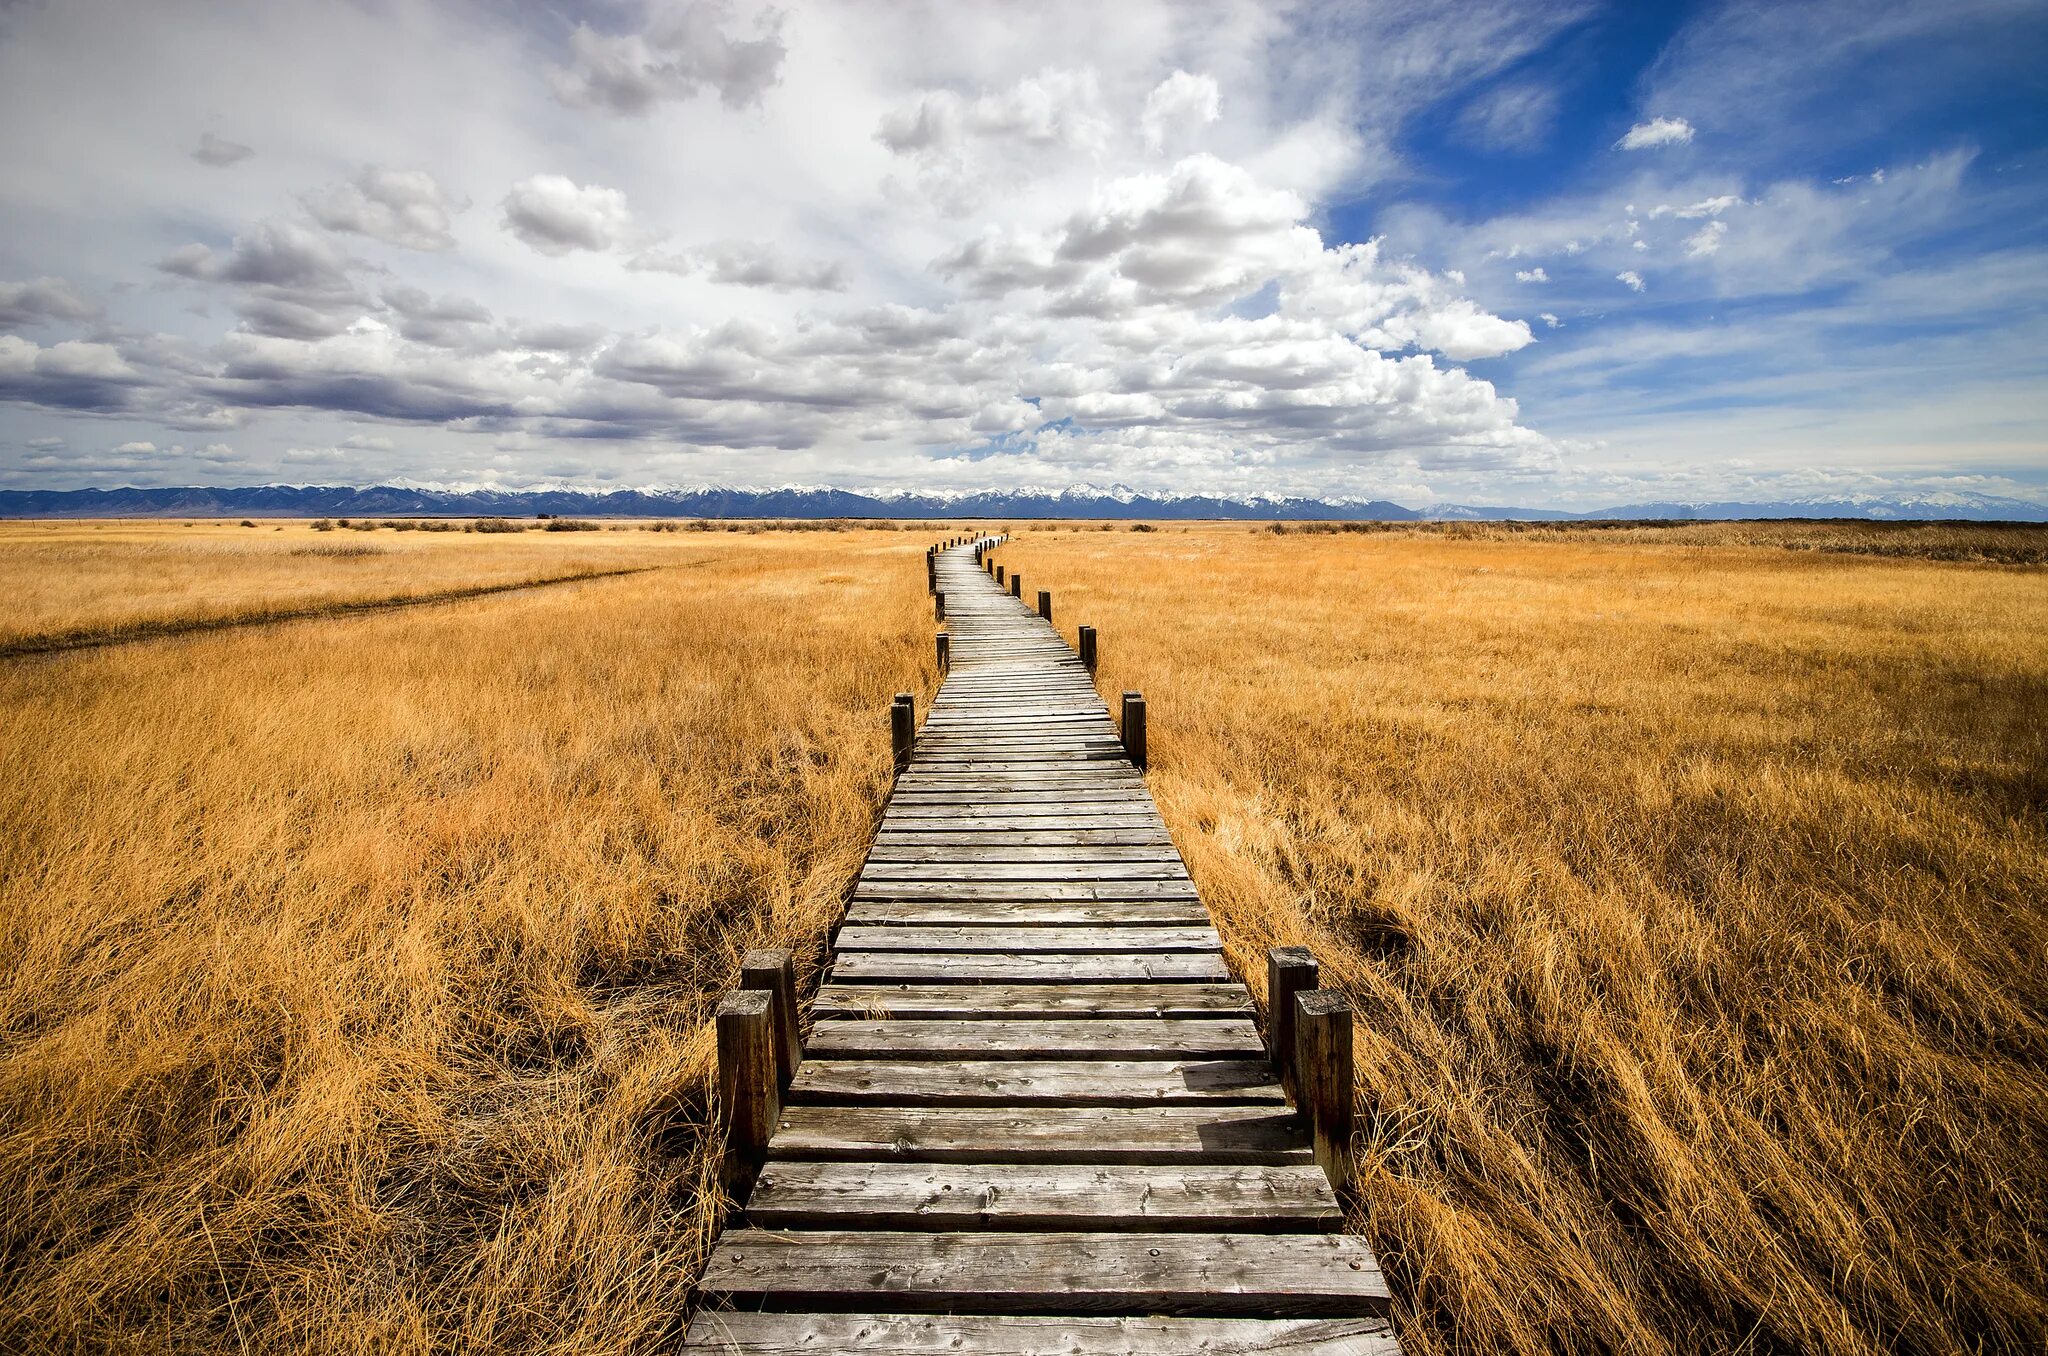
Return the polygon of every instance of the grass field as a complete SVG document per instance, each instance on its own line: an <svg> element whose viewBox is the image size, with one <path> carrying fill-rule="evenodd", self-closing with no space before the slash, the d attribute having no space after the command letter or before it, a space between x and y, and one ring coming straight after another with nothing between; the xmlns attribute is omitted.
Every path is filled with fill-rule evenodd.
<svg viewBox="0 0 2048 1356"><path fill-rule="evenodd" d="M486 537L367 534L386 585L457 584L619 559L662 567L644 574L364 616L294 622L0 664L0 858L0 1350L649 1351L677 1327L718 1203L704 1193L709 1013L748 945L793 944L809 969L860 861L889 778L885 707L897 689L929 689L929 620L918 545L907 533L666 535L640 532ZM66 548L33 527L0 528L8 577L49 573L0 604L19 631L108 613L127 590L159 609L166 577L219 610L364 588L354 561L285 554L336 539L299 524L248 547L234 528L88 528ZM69 549L84 553L68 605Z"/></svg>
<svg viewBox="0 0 2048 1356"><path fill-rule="evenodd" d="M1973 529L1451 527L1378 532L1024 527L1000 557L1103 637L1103 691L1139 686L1150 699L1154 789L1240 967L1257 987L1266 945L1306 942L1358 1002L1364 1196L1353 1221L1384 1255L1410 1352L2039 1351L2048 1332L2048 919L2048 571L2021 564L2048 536ZM0 1288L0 1350L651 1352L677 1335L718 1201L706 1192L707 1013L748 945L791 944L811 968L886 795L888 695L933 682L919 531L478 534L74 523L0 525L0 638L95 638L602 570L645 571L474 598L0 659Z"/></svg>
<svg viewBox="0 0 2048 1356"><path fill-rule="evenodd" d="M2031 1352L2048 1344L2048 572L1940 561L2042 549L2048 529L1719 526L1597 530L1456 525L1365 534L1164 527L1152 535L1025 529L996 558L1053 594L1060 628L1099 627L1103 692L1140 687L1149 699L1154 791L1242 973L1259 987L1267 945L1310 944L1358 1010L1364 1230L1389 1265L1410 1352Z"/></svg>

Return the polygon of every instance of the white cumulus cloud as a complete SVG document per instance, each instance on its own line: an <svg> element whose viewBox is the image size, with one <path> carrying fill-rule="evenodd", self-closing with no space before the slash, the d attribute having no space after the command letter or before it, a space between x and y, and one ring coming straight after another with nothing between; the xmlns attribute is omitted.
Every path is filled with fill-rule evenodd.
<svg viewBox="0 0 2048 1356"><path fill-rule="evenodd" d="M517 237L542 254L558 257L579 249L604 250L614 245L632 221L624 193L608 187L580 186L564 175L538 174L514 184L501 203L502 224Z"/></svg>
<svg viewBox="0 0 2048 1356"><path fill-rule="evenodd" d="M1176 70L1147 96L1140 118L1141 131L1148 148L1155 152L1162 151L1170 140L1187 135L1219 120L1221 113L1219 85L1212 76Z"/></svg>
<svg viewBox="0 0 2048 1356"><path fill-rule="evenodd" d="M1692 142L1696 130L1685 118L1660 117L1635 125L1616 142L1617 148L1625 150L1637 150Z"/></svg>
<svg viewBox="0 0 2048 1356"><path fill-rule="evenodd" d="M372 165L364 167L351 181L307 196L303 201L312 218L327 229L365 235L403 248L425 251L447 250L453 246L451 215L467 208L469 200L451 195L428 173L418 170L399 170Z"/></svg>

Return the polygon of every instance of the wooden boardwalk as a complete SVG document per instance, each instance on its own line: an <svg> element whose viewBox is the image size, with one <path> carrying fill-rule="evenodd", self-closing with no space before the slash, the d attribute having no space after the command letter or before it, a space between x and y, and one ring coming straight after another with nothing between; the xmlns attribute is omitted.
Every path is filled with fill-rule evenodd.
<svg viewBox="0 0 2048 1356"><path fill-rule="evenodd" d="M758 1181L711 1256L685 1348L765 1356L799 1352L974 1353L1394 1353L1384 1280L1364 1240L1338 1234L1341 1209L1274 1074L1247 992L1225 969L1218 935L1086 669L1051 626L988 576L965 545L942 552L936 566L950 633L950 668L887 808L813 1009L814 1031L783 1100Z"/></svg>

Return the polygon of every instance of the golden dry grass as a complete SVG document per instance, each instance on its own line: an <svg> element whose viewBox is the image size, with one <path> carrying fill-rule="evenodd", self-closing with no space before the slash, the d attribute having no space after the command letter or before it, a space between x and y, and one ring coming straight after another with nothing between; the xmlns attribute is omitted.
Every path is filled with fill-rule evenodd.
<svg viewBox="0 0 2048 1356"><path fill-rule="evenodd" d="M313 530L311 523L262 521L247 529L232 521L115 523L85 522L0 522L0 651L114 638L197 622L234 622L291 610L411 597L648 565L671 564L703 553L681 551L675 538L641 532L474 534L461 532Z"/></svg>
<svg viewBox="0 0 2048 1356"><path fill-rule="evenodd" d="M1352 1221L1384 1255L1409 1352L2040 1352L2048 1338L2048 571L1785 550L1791 530L1740 525L1599 533L1470 528L1322 535L1172 526L1149 535L1027 527L997 558L1053 594L1061 628L1100 627L1104 692L1141 687L1149 698L1154 790L1242 974L1260 988L1267 945L1310 944L1357 1005L1362 1203ZM1831 532L1834 544L1878 548L1915 535L1864 528ZM2048 532L2015 534L2037 552Z"/></svg>
<svg viewBox="0 0 2048 1356"><path fill-rule="evenodd" d="M432 540L399 573L461 581L603 548L675 569L463 603L243 630L0 663L0 1117L0 1350L640 1352L677 1332L718 1201L706 1192L707 1013L749 945L793 944L809 970L862 857L889 776L885 711L891 693L931 682L919 534L852 531L831 537L610 535ZM110 615L125 575L153 609L175 605L155 582L184 575L206 606L356 586L335 564L307 580L268 554L221 555L222 529L197 529L185 560L160 529L99 532L72 584L52 578L10 620ZM15 583L66 562L60 550L7 566Z"/></svg>
<svg viewBox="0 0 2048 1356"><path fill-rule="evenodd" d="M1177 526L1149 535L1029 527L1005 558L1104 636L1104 688L1148 691L1158 795L1244 974L1258 985L1265 945L1307 942L1360 1004L1362 1227L1388 1262L1410 1351L2019 1351L2043 1344L2048 1133L2048 844L2048 573L1788 549L1782 536L1697 527L1524 534L1492 527L1323 535ZM367 562L400 590L548 574L577 559L664 569L531 593L0 662L0 1215L0 1349L650 1351L676 1335L719 1202L707 1191L707 1013L748 945L793 944L809 968L864 850L887 778L882 706L932 678L917 533L444 535L74 525L0 528L0 625L25 631L342 598ZM274 557L244 539L378 547L389 557ZM1884 549L1903 538L1858 528L1829 541Z"/></svg>

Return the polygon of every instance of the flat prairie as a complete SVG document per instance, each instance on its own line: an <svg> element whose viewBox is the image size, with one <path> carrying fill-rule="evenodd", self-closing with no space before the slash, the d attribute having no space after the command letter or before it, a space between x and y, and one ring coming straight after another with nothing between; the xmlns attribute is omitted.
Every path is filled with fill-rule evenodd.
<svg viewBox="0 0 2048 1356"><path fill-rule="evenodd" d="M283 530L73 524L0 528L0 574L14 584L0 610L18 636L104 623L198 615L631 565L647 572L454 602L231 629L0 661L0 1317L0 1350L639 1352L675 1333L720 1203L707 1184L708 1012L750 945L791 945L813 971L890 783L886 708L895 690L929 691L933 679L920 536L907 533L317 533L301 522ZM384 552L370 558L292 553L360 545Z"/></svg>
<svg viewBox="0 0 2048 1356"><path fill-rule="evenodd" d="M2048 1342L2048 572L1985 561L2042 559L2048 527L1818 524L1448 526L1373 531L1159 526L1148 533L1023 527L995 558L1053 596L1060 629L1099 628L1102 690L1146 693L1154 793L1242 975L1260 990L1268 945L1311 945L1356 1006L1363 1190L1352 1220L1388 1265L1408 1352L2040 1352Z"/></svg>
<svg viewBox="0 0 2048 1356"><path fill-rule="evenodd" d="M2034 1352L2048 1335L2048 585L2044 530L1770 525L1569 528L1463 525L1383 531L1023 525L999 557L1102 638L1101 690L1147 693L1155 793L1243 975L1259 989L1267 945L1310 944L1358 1014L1361 1195L1348 1222L1383 1254L1409 1352ZM674 1344L721 1201L710 1184L708 1013L749 945L792 945L812 975L888 790L888 697L935 683L920 549L949 530L366 532L259 523L0 525L0 749L0 1350L644 1352ZM466 589L580 575L580 580L433 602Z"/></svg>

